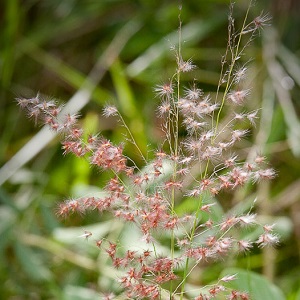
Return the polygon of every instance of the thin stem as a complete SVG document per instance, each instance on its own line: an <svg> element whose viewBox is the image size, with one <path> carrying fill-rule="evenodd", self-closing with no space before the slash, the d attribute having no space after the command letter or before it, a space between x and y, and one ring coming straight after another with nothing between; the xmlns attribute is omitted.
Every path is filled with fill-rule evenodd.
<svg viewBox="0 0 300 300"><path fill-rule="evenodd" d="M201 210L203 199L203 194L201 194L199 200L199 202L195 217L195 218L192 229L190 234L189 241L190 239L190 244L192 243L194 238L197 225L199 221L199 215ZM181 288L180 300L184 299L183 298L184 290L187 277L188 273L189 259L189 257L187 257L186 260L184 271L183 279L181 283L180 282ZM205 168L204 177L207 175L208 169L209 161L208 161ZM177 289L179 287L178 285Z"/></svg>
<svg viewBox="0 0 300 300"><path fill-rule="evenodd" d="M131 132L131 131L127 125L125 121L120 113L118 113L118 115L124 127L125 127L127 131L130 136L131 141L138 151L145 163L147 163L147 161L137 144Z"/></svg>
<svg viewBox="0 0 300 300"><path fill-rule="evenodd" d="M221 113L225 103L226 98L232 84L231 78L234 66L240 55L241 54L239 50L240 45L243 33L244 28L246 27L246 23L248 16L251 4L250 2L250 6L249 4L244 20L242 28L239 34L239 37L235 52L233 55L232 59L228 73L227 79L227 83L225 89L222 99L220 108L217 115L215 129L215 135L217 134L217 131L219 123ZM215 136L214 138L215 141Z"/></svg>
<svg viewBox="0 0 300 300"><path fill-rule="evenodd" d="M178 17L179 19L178 42L177 64L178 68L176 73L177 89L177 99L173 102L174 108L174 160L173 179L174 183L176 181L177 167L177 161L179 142L179 113L178 102L180 98L180 75L181 71L179 67L180 66L181 52L182 30L182 24L180 12ZM171 235L171 259L174 260L175 237L174 228ZM171 213L173 217L175 214L175 188L173 188L171 198ZM170 300L173 298L173 281L171 281L170 286ZM173 267L172 270L173 273Z"/></svg>
<svg viewBox="0 0 300 300"><path fill-rule="evenodd" d="M226 63L226 59L228 54L229 48L230 50L231 36L232 26L231 22L229 22L228 27L228 41L225 53L222 58L221 63L221 68L219 80L216 93L215 102L215 103L217 102L220 90L220 88L222 84L224 73L224 67ZM216 112L213 112L212 119L212 129L214 126L214 113ZM230 16L232 16L233 4L231 4L230 9ZM230 21L230 18L229 19Z"/></svg>

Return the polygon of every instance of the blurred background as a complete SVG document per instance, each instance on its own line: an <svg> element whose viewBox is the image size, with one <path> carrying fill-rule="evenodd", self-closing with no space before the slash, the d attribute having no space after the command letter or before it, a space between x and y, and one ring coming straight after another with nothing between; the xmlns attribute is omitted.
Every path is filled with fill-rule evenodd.
<svg viewBox="0 0 300 300"><path fill-rule="evenodd" d="M59 220L54 213L58 203L66 198L95 193L105 184L106 174L91 168L86 160L78 159L71 155L63 156L58 137L27 119L26 114L17 107L15 97L32 97L38 93L65 103L70 111L81 111L81 125L88 131L101 134L117 143L122 141L124 131L115 119L104 119L101 115L104 103L114 103L118 107L144 153L149 152L149 158L161 139L155 110L158 101L153 92L154 86L170 79L176 67L174 53L169 49L178 42L179 1L119 0L22 0L2 0L0 6L0 229L0 299L97 299L115 285L106 260L96 247L78 237L85 230L94 230L98 235L117 234L123 229L117 228L112 232L112 222L109 218L95 214L84 216L73 216L65 220ZM262 107L261 118L256 128L256 137L248 141L247 149L258 149L261 154L266 156L279 175L274 181L260 183L252 196L261 199L257 208L262 217L277 224L282 243L275 248L255 252L246 257L232 258L230 264L263 275L278 292L278 299L300 299L300 159L300 91L300 9L298 0L257 1L250 13L250 18L257 17L263 10L272 16L271 26L267 26L246 50L243 62L251 61L249 76L252 95L246 109ZM225 52L227 40L227 20L230 2L226 0L214 0L208 1L188 0L182 2L182 52L185 59L191 58L198 68L183 80L188 82L196 78L205 92L215 93L219 79L221 57ZM198 284L205 285L217 279L226 262L207 267ZM241 0L234 5L234 15L237 29L242 23L249 2ZM124 150L139 162L138 153L127 144ZM245 194L239 190L233 199L237 199ZM238 204L232 199L231 207Z"/></svg>

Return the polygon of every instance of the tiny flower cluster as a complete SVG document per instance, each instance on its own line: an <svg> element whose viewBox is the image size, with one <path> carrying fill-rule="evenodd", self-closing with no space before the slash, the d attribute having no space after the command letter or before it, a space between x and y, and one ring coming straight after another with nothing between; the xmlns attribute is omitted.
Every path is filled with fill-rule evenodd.
<svg viewBox="0 0 300 300"><path fill-rule="evenodd" d="M259 225L255 214L249 211L243 214L226 216L220 220L214 220L212 214L215 204L224 192L231 193L236 189L250 182L254 183L276 177L275 171L267 165L265 157L258 155L247 162L234 153L234 147L250 134L254 127L258 111L245 112L241 110L250 95L250 89L244 89L242 85L247 73L247 67L234 68L237 60L242 56L238 45L234 44L237 37L234 29L232 35L228 45L228 51L232 56L226 72L221 73L218 91L225 85L221 101L206 94L197 85L195 81L189 88L181 88L180 74L195 70L192 60L184 60L179 50L176 52L177 70L170 81L155 88L155 92L161 101L158 107L158 116L163 119L162 131L166 134L160 149L141 171L136 165L128 167L128 159L123 153L123 145L115 145L107 139L97 136L87 136L78 123L78 114L61 116L62 107L53 100L47 100L41 95L31 98L17 98L19 106L27 111L29 117L48 125L54 131L63 135L62 147L65 154L72 153L79 157L88 156L91 165L110 172L111 177L103 188L105 192L102 197L83 197L62 202L57 206L57 216L64 218L74 213L84 214L89 211L108 212L115 218L134 225L140 230L141 237L152 250L145 249L138 251L128 249L122 252L114 241L106 241L108 246L103 246L103 239L97 240L95 245L108 255L114 268L123 271L123 275L118 279L129 299L161 299L162 290L169 287L170 300L179 289L182 296L185 291L186 277L180 278L181 274L188 274L199 264L222 259L233 252L242 253L249 251L255 246L261 247L278 245L279 238L273 231L273 225L264 225L258 239L248 240L236 236L234 229ZM235 275L228 275L209 288L207 293L200 292L193 300L212 299L226 292L228 300L251 299L247 293L228 289L224 284L235 279ZM268 16L260 15L241 30L240 38L249 32L252 37L268 20ZM194 201L198 208L190 214L177 213L176 205L187 200ZM169 240L171 247L169 256L158 253L157 247L160 234ZM102 113L106 117L116 116L125 122L115 106L107 105ZM225 105L230 105L230 121L226 124L221 124L221 113L224 113ZM185 130L186 134L181 139L179 129ZM86 231L83 236L87 239L93 234ZM112 299L113 295L107 294L103 299ZM137 146L130 131L130 140ZM129 130L128 126L124 123L124 127Z"/></svg>

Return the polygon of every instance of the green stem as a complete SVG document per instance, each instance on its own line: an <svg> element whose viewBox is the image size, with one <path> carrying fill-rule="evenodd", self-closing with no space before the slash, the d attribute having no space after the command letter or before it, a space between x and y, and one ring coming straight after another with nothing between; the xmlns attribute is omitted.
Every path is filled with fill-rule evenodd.
<svg viewBox="0 0 300 300"><path fill-rule="evenodd" d="M135 140L135 139L132 134L131 131L127 125L125 121L120 113L118 113L118 115L123 125L126 129L130 137L130 139L131 141L138 151L140 155L144 161L146 164L147 162L147 161L142 152L138 146Z"/></svg>
<svg viewBox="0 0 300 300"><path fill-rule="evenodd" d="M200 197L198 207L196 213L195 218L192 229L190 235L190 244L192 243L195 235L195 233L199 219L201 209L203 200L203 194L201 194ZM184 271L183 279L181 283L181 287L180 300L182 300L184 292L186 280L187 278L189 262L189 258L187 256L186 261ZM207 175L208 169L209 161L208 161L205 168L204 177Z"/></svg>
<svg viewBox="0 0 300 300"><path fill-rule="evenodd" d="M179 19L179 30L178 43L177 64L178 68L176 73L177 85L177 99L174 99L173 108L174 106L174 122L173 126L174 142L174 160L173 179L174 183L176 180L177 166L177 161L179 142L179 115L178 102L180 98L180 72L181 72L179 67L180 65L181 53L181 42L182 38L181 33L181 28L182 24L180 15L180 13L178 17ZM175 237L174 229L172 230L171 239L171 259L173 260L174 259ZM171 202L171 213L173 217L175 214L175 190L173 187L172 191ZM174 299L173 298L173 281L171 281L170 286L170 300ZM173 273L173 269L172 267L172 271Z"/></svg>
<svg viewBox="0 0 300 300"><path fill-rule="evenodd" d="M227 82L224 93L222 99L220 108L217 115L215 129L215 135L214 139L216 138L217 132L218 127L221 113L225 103L226 98L232 84L231 79L233 69L237 60L240 55L239 48L240 50L240 45L242 37L242 33L243 33L245 26L246 28L246 23L248 16L251 4L250 2L250 6L249 4L244 20L242 28L239 34L239 37L238 42L236 46L236 50L232 58L232 61L229 70L227 78Z"/></svg>

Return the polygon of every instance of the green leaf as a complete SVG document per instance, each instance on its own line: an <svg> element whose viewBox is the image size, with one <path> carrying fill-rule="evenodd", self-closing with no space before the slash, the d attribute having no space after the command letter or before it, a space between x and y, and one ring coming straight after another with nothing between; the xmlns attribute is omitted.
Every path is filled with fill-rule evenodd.
<svg viewBox="0 0 300 300"><path fill-rule="evenodd" d="M300 300L300 287L296 295L295 300Z"/></svg>
<svg viewBox="0 0 300 300"><path fill-rule="evenodd" d="M65 288L63 298L65 300L100 300L99 293L98 293L91 289L76 286L72 286L70 285Z"/></svg>
<svg viewBox="0 0 300 300"><path fill-rule="evenodd" d="M22 267L24 272L27 274L30 279L36 282L40 282L48 280L52 277L51 273L49 270L43 263L38 256L36 252L32 251L31 249L20 243L16 241L15 240L14 248L16 256L18 259Z"/></svg>
<svg viewBox="0 0 300 300"><path fill-rule="evenodd" d="M15 213L19 213L20 211L16 205L15 204L11 197L9 197L9 196L4 189L0 187L0 203L4 204L4 206L8 207ZM1 219L2 221L2 218Z"/></svg>
<svg viewBox="0 0 300 300"><path fill-rule="evenodd" d="M112 229L116 229L117 228L112 226L112 222L108 221L107 222L103 222L90 225L82 227L57 228L53 231L53 235L54 239L59 241L65 244L77 244L79 247L78 242L80 241L84 241L83 235L84 231L89 231L93 233L93 238L102 238L109 234ZM83 245L86 249L86 245L84 242Z"/></svg>
<svg viewBox="0 0 300 300"><path fill-rule="evenodd" d="M237 274L237 279L229 283L229 286L234 289L241 291L246 291L249 293L251 300L284 300L285 297L282 291L276 286L261 275L250 271L246 271L242 269L235 268L231 268L223 271L221 277L228 275Z"/></svg>
<svg viewBox="0 0 300 300"><path fill-rule="evenodd" d="M11 241L13 225L16 221L16 218L9 208L8 208L4 206L0 208L0 257L0 261L5 260L6 258L5 254L5 250L8 246Z"/></svg>

